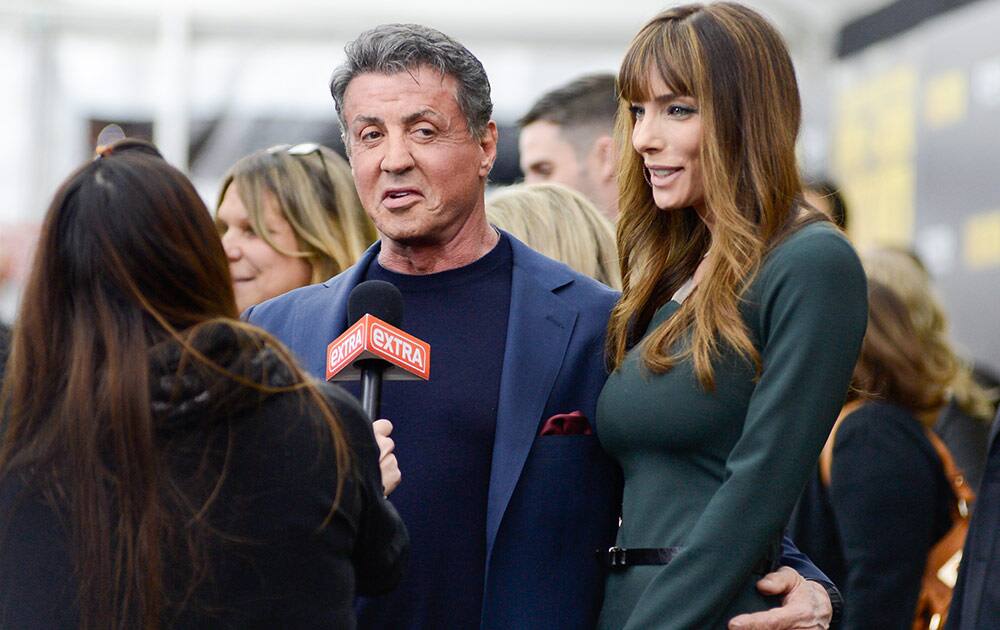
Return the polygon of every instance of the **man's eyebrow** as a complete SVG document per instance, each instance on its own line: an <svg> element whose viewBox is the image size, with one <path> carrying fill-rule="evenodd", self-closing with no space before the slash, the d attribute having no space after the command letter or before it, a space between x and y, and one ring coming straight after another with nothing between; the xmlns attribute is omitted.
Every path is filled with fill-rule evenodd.
<svg viewBox="0 0 1000 630"><path fill-rule="evenodd" d="M380 125L384 122L381 118L374 116L357 115L352 119L352 123L373 124Z"/></svg>
<svg viewBox="0 0 1000 630"><path fill-rule="evenodd" d="M441 114L430 108L426 108L406 116L402 121L404 125L410 125L422 119L431 118L438 119L442 118Z"/></svg>

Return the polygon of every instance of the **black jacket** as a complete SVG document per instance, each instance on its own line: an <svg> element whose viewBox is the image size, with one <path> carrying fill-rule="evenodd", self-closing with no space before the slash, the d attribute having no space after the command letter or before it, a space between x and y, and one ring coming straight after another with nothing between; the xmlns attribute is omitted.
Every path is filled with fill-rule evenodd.
<svg viewBox="0 0 1000 630"><path fill-rule="evenodd" d="M339 387L323 384L320 389L339 417L351 451L352 464L337 511L325 526L335 494L337 475L329 433L317 406L295 393L261 393L194 362L180 368L180 347L171 341L155 347L151 353L151 399L165 470L170 470L171 480L197 506L210 495L225 467L219 492L208 512L204 539L208 572L185 603L181 604L193 574L187 554L168 552L165 583L168 600L164 625L188 628L354 628L354 595L380 593L392 588L400 579L408 549L406 530L391 504L382 496L377 449L369 422L355 401ZM67 542L66 515L62 505L54 511L19 474L0 482L0 628L76 628L75 586ZM242 334L225 326L197 342L201 351L224 368L251 380L279 386L290 383L290 374L273 350L236 341Z"/></svg>
<svg viewBox="0 0 1000 630"><path fill-rule="evenodd" d="M8 356L10 352L11 334L11 329L1 322L0 323L0 385L2 385Z"/></svg>
<svg viewBox="0 0 1000 630"><path fill-rule="evenodd" d="M972 490L977 492L984 474L990 431L989 424L964 412L953 399L942 410L934 427L935 432L943 440L959 469L964 475L967 483Z"/></svg>
<svg viewBox="0 0 1000 630"><path fill-rule="evenodd" d="M939 459L918 420L903 408L882 401L866 404L843 419L836 433L830 487L823 486L817 475L809 482L792 518L790 529L796 544L839 585L844 598L844 630L906 630L911 627L927 554L951 525L949 510L953 497Z"/></svg>
<svg viewBox="0 0 1000 630"><path fill-rule="evenodd" d="M994 421L986 466L973 513L949 613L948 630L976 630L1000 627L1000 436L1000 413Z"/></svg>

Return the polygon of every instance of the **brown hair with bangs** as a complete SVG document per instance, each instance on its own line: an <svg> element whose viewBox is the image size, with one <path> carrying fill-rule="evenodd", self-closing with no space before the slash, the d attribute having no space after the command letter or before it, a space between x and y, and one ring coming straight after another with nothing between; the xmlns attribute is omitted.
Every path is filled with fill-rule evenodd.
<svg viewBox="0 0 1000 630"><path fill-rule="evenodd" d="M656 310L691 276L707 252L706 272L698 288L673 316L650 333L643 349L643 362L653 373L664 373L684 357L692 356L698 380L708 391L714 388L712 361L726 346L760 367L760 357L749 336L739 310L742 295L767 252L792 230L823 217L801 206L801 182L796 162L795 143L800 121L800 103L794 68L784 43L774 27L753 10L732 3L696 4L667 9L648 22L633 39L618 74L619 110L614 136L619 149L618 178L620 215L617 234L624 290L609 322L608 349L610 367L618 368L632 342L642 334ZM657 208L644 175L643 157L632 148L634 120L630 104L648 98L650 72L657 72L675 94L692 97L697 103L702 121L701 157L706 208L713 220L712 232L691 208L666 211ZM690 332L690 345L682 349L678 344Z"/></svg>

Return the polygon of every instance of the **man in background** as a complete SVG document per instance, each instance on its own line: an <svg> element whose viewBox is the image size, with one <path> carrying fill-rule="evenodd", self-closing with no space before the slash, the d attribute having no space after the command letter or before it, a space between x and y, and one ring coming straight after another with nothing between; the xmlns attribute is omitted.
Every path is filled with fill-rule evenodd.
<svg viewBox="0 0 1000 630"><path fill-rule="evenodd" d="M947 627L951 630L972 630L995 626L1000 605L1000 556L996 553L1000 540L1000 436L1000 413L993 422L986 471L978 490L978 495L968 531L958 575L947 621Z"/></svg>
<svg viewBox="0 0 1000 630"><path fill-rule="evenodd" d="M614 122L618 104L615 89L615 76L609 73L583 76L542 96L519 121L521 128L519 140L520 165L527 184L547 182L561 184L580 192L590 199L613 223L619 214L615 168L616 154L612 137Z"/></svg>

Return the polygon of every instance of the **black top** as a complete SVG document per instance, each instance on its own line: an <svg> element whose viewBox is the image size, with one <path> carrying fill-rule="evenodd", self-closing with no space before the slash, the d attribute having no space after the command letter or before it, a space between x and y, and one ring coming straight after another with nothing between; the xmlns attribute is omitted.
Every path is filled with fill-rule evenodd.
<svg viewBox="0 0 1000 630"><path fill-rule="evenodd" d="M356 592L371 594L387 591L398 582L405 564L408 542L404 526L390 503L382 495L377 449L368 419L348 393L325 383L320 389L338 415L352 453L352 474L345 482L341 503L328 526L321 528L334 499L337 476L329 434L318 410L294 393L266 394L251 390L198 365L189 365L177 376L179 353L176 344L166 343L152 351L151 395L164 460L176 484L197 501L203 499L222 466L229 441L227 472L207 520L219 534L205 538L210 578L199 585L188 605L178 605L192 568L168 550L165 580L168 602L164 621L167 626L189 628L355 628L353 602ZM0 481L0 628L76 628L78 621L74 607L75 587L67 543L67 519L62 506L54 511L24 475L14 474ZM240 350L231 329L199 345L203 353L238 374L274 385L289 384L290 376L271 348Z"/></svg>
<svg viewBox="0 0 1000 630"><path fill-rule="evenodd" d="M386 596L362 601L358 609L359 627L394 629L462 629L479 627L485 578L487 500L511 291L512 249L505 235L487 255L464 267L427 275L394 274L373 261L364 278L391 282L401 290L405 304L402 329L431 344L430 381L387 381L382 388L381 415L394 423L393 436L404 480L391 497L406 524L414 545L409 568L398 588Z"/></svg>
<svg viewBox="0 0 1000 630"><path fill-rule="evenodd" d="M978 630L995 627L1000 604L1000 556L1000 526L1000 442L1000 413L993 421L989 453L984 474L972 515L948 618L947 630Z"/></svg>
<svg viewBox="0 0 1000 630"><path fill-rule="evenodd" d="M843 629L852 630L867 628L883 630L911 628L928 551L951 526L949 511L954 496L945 477L940 459L926 436L923 426L906 410L890 403L868 403L844 418L836 432L829 489L816 477L810 481L792 519L790 532L799 547L840 586L844 599Z"/></svg>
<svg viewBox="0 0 1000 630"><path fill-rule="evenodd" d="M962 410L954 399L950 399L939 415L934 430L947 446L958 468L962 471L970 488L977 492L983 478L986 462L987 449L989 441L990 424L968 414Z"/></svg>

